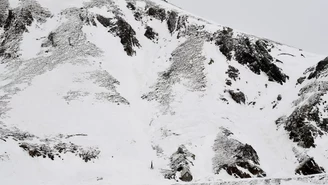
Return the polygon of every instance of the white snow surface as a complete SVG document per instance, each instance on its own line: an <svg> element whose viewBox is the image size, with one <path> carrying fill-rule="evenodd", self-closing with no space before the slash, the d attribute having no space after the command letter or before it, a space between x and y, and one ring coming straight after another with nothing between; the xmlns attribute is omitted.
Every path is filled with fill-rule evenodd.
<svg viewBox="0 0 328 185"><path fill-rule="evenodd" d="M149 20L148 24L159 34L158 44L144 37L145 25L135 19L132 11L127 8L125 0L113 0L114 4L120 9L125 19L133 28L142 47L136 48L136 55L132 57L126 55L119 37L113 35L96 20L97 26L84 25L78 38L94 46L84 49L86 53L90 51L96 53L88 56L70 49L61 51L60 57L55 49L46 49L41 47L44 38L64 24L70 23L67 17L61 16L60 11L70 7L83 7L83 0L37 0L41 5L48 8L54 15L44 24L34 22L23 35L20 47L20 59L15 60L10 64L0 64L0 91L2 110L0 124L9 129L17 128L40 138L28 142L37 143L46 138L54 138L59 135L84 134L88 136L74 137L65 140L86 148L93 147L100 149L99 157L87 163L72 154L68 153L54 160L37 157L33 158L17 144L22 142L9 139L5 142L0 139L0 184L9 185L144 185L175 184L175 181L164 179L161 170L168 168L170 154L175 152L182 143L197 157L191 169L194 178L192 183L196 185L206 184L210 185L233 182L236 180L226 173L214 174L212 166L213 150L213 143L221 127L229 129L240 142L251 144L260 158L260 166L267 173L267 178L294 178L295 180L283 181L282 185L307 185L316 183L296 180L295 169L299 165L291 148L299 147L290 140L287 132L275 124L276 119L293 111L292 102L297 99L299 88L295 86L297 80L307 68L315 65L325 57L304 52L284 45L277 44L270 54L285 63L277 64L289 76L289 80L283 86L277 83L268 81L266 74L257 75L234 60L228 62L219 50L213 43L205 42L199 45L205 58L203 62L206 79L206 89L201 91L191 91L192 82L182 75L180 83L176 83L168 90L174 97L168 108L155 101L150 101L140 98L152 90L159 78L159 73L168 70L172 62L170 58L172 52L183 43L188 42L188 38L177 39L177 34L170 34L165 23L155 19ZM247 102L256 101L256 105L252 106L236 104L225 91L226 72L229 64L239 69L241 80L235 81L229 89L239 89L247 95ZM318 147L309 153L321 166L328 170L328 154L327 149L328 137L318 139ZM93 74L103 77L104 71L120 83L110 88L99 84ZM90 9L89 12L107 17L114 17L113 13L104 6ZM199 20L195 17L190 19L190 23L197 23L205 26L210 32L223 27ZM114 102L107 97L105 93L125 98L129 103ZM186 13L160 0L152 0L156 5ZM284 99L273 110L271 102L276 100L279 93ZM137 7L144 9L147 1L137 0ZM12 8L18 6L17 1L9 0ZM162 153L156 153L155 146L162 148ZM229 100L229 105L222 101L221 96ZM281 53L289 53L296 56L278 55ZM149 169L152 160L155 169ZM248 181L237 181L241 184L248 184ZM212 65L208 65L211 58L215 61Z"/></svg>

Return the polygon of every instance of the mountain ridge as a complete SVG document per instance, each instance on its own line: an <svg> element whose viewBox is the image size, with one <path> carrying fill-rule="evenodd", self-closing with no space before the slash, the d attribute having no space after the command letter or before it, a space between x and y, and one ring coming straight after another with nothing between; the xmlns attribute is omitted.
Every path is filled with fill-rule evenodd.
<svg viewBox="0 0 328 185"><path fill-rule="evenodd" d="M0 6L1 45L0 49L1 65L1 88L0 161L5 167L1 170L5 184L20 184L23 179L30 184L122 184L172 184L176 181L213 182L223 179L266 177L271 178L281 178L324 173L327 168L328 153L325 144L327 140L326 88L327 60L320 56L236 31L230 28L212 24L182 12L161 1L135 0L120 1L116 0L94 0L53 13L46 7L47 1L24 0L14 8L5 3ZM22 178L15 180L10 173ZM26 165L31 169L25 174ZM325 184L326 180L315 182Z"/></svg>

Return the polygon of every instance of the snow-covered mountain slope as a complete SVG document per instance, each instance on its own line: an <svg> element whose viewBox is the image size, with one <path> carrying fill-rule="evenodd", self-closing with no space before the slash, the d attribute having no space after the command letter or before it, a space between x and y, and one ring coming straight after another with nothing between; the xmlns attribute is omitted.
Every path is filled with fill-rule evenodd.
<svg viewBox="0 0 328 185"><path fill-rule="evenodd" d="M6 185L27 184L48 185L141 184L172 184L184 181L201 184L328 184L325 172L328 168L328 122L327 89L328 59L302 50L250 35L206 21L161 0L91 0L84 2L77 0L72 1L28 0L2 0L0 6L0 106L0 183ZM256 178L255 180L235 181L242 178ZM306 175L322 174L316 177Z"/></svg>

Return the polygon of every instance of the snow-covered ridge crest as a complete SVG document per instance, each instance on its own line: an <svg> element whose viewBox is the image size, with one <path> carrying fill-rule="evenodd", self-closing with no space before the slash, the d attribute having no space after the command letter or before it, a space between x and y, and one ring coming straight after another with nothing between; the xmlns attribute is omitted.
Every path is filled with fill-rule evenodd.
<svg viewBox="0 0 328 185"><path fill-rule="evenodd" d="M326 92L327 58L250 35L208 22L160 0L103 0L77 1L23 0L13 5L12 1L4 0L0 5L0 159L1 183L10 184L67 184L171 184L189 181L196 184L236 183L227 179L254 178L264 178L237 182L244 185L250 182L257 184L288 184L290 180L322 184L327 183L325 175L313 179L305 175L322 174L328 169L327 136L327 119Z"/></svg>

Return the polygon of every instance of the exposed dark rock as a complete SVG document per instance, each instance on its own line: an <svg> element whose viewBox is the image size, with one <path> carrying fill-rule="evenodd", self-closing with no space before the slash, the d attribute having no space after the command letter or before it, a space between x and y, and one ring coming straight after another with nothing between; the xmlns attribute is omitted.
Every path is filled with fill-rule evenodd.
<svg viewBox="0 0 328 185"><path fill-rule="evenodd" d="M259 165L259 158L256 151L254 149L251 145L245 144L246 145L238 146L238 148L236 150L237 154L235 156L237 160L249 160L253 162L258 165Z"/></svg>
<svg viewBox="0 0 328 185"><path fill-rule="evenodd" d="M243 103L245 104L246 102L246 98L243 92L240 91L236 92L232 90L230 90L228 91L231 96L232 99L236 102L240 104Z"/></svg>
<svg viewBox="0 0 328 185"><path fill-rule="evenodd" d="M167 170L163 171L164 177L168 179L175 179L177 176L178 171L180 173L180 177L179 178L181 181L188 182L192 181L193 177L190 170L190 165L193 165L192 160L195 160L195 155L189 152L185 146L183 145L181 145L176 152L171 155L170 160L170 170Z"/></svg>
<svg viewBox="0 0 328 185"><path fill-rule="evenodd" d="M27 151L30 156L34 158L35 157L41 157L46 158L48 155L53 161L53 155L51 149L51 148L44 144L39 146L37 145L32 145L27 143L23 143L18 146L22 148L26 151Z"/></svg>
<svg viewBox="0 0 328 185"><path fill-rule="evenodd" d="M217 34L215 44L220 47L219 48L222 54L230 61L232 58L232 54L234 43L232 36L233 34L233 30L230 28L224 28L224 30L220 31L217 32Z"/></svg>
<svg viewBox="0 0 328 185"><path fill-rule="evenodd" d="M179 16L176 29L178 31L184 28L188 28L187 27L188 16L182 15L183 16Z"/></svg>
<svg viewBox="0 0 328 185"><path fill-rule="evenodd" d="M141 47L137 38L136 37L136 33L133 29L130 24L126 22L123 18L119 17L117 19L116 25L109 30L114 33L121 38L121 43L124 47L124 51L130 56L132 56L137 52L132 48L135 47Z"/></svg>
<svg viewBox="0 0 328 185"><path fill-rule="evenodd" d="M167 25L170 33L172 33L176 30L178 18L178 16L177 12L173 11L172 10L169 14L167 21Z"/></svg>
<svg viewBox="0 0 328 185"><path fill-rule="evenodd" d="M226 85L231 86L232 84L231 80L230 79L226 79Z"/></svg>
<svg viewBox="0 0 328 185"><path fill-rule="evenodd" d="M113 23L111 23L111 20L113 19L104 17L101 15L97 15L96 17L99 22L105 27L109 27L113 25Z"/></svg>
<svg viewBox="0 0 328 185"><path fill-rule="evenodd" d="M254 44L250 41L248 37L243 37L238 39L238 44L236 44L235 49L235 57L236 59L240 64L247 65L250 69L252 71L256 74L260 74L261 72L262 71L268 75L269 79L269 81L275 81L281 84L283 84L289 77L281 72L281 70L274 64L273 63L273 58L269 53L267 49L267 45L265 41L261 40L257 40L255 44Z"/></svg>
<svg viewBox="0 0 328 185"><path fill-rule="evenodd" d="M55 34L56 33L52 32L48 35L47 40L45 43L42 43L41 47L47 47L51 45L52 47L56 47L57 45L55 41Z"/></svg>
<svg viewBox="0 0 328 185"><path fill-rule="evenodd" d="M311 175L316 174L325 173L325 172L324 168L320 167L314 160L313 158L309 158L303 162L296 170L296 174L303 175Z"/></svg>
<svg viewBox="0 0 328 185"><path fill-rule="evenodd" d="M301 84L305 81L306 77L301 77L297 80L297 84L295 85L297 85Z"/></svg>
<svg viewBox="0 0 328 185"><path fill-rule="evenodd" d="M134 13L135 20L139 21L142 20L142 16L141 13L137 12Z"/></svg>
<svg viewBox="0 0 328 185"><path fill-rule="evenodd" d="M128 2L127 4L127 8L134 11L135 10L136 10L135 4L134 6L131 2Z"/></svg>
<svg viewBox="0 0 328 185"><path fill-rule="evenodd" d="M76 145L72 143L59 143L52 147L46 144L39 144L21 143L19 146L25 150L31 157L41 157L45 158L47 157L54 161L56 155L57 156L61 159L61 154L70 153L74 153L81 158L86 162L88 162L92 160L93 159L97 159L99 155L100 151L96 149L92 149L92 148L86 150L81 147Z"/></svg>
<svg viewBox="0 0 328 185"><path fill-rule="evenodd" d="M304 105L296 109L287 119L285 123L285 129L290 132L289 136L293 141L299 143L297 144L305 148L315 147L314 140L318 135L323 135L323 132L308 122L307 120L314 121L319 121L319 125L321 124L320 120L318 120L318 116L316 114L319 112L312 112L313 106L308 105Z"/></svg>
<svg viewBox="0 0 328 185"><path fill-rule="evenodd" d="M210 59L210 62L207 64L211 65L215 62L214 61L213 59Z"/></svg>
<svg viewBox="0 0 328 185"><path fill-rule="evenodd" d="M33 1L27 1L21 6L14 9L0 10L5 12L0 12L2 19L0 24L3 28L4 32L1 36L0 51L0 57L4 57L2 58L6 59L1 62L7 61L7 59L20 57L18 53L20 46L20 42L22 38L23 33L28 31L28 27L32 24L33 21L41 22L45 22L45 20L51 16L51 13L43 8L37 3ZM3 8L1 4L0 9Z"/></svg>
<svg viewBox="0 0 328 185"><path fill-rule="evenodd" d="M309 75L308 79L317 78L321 75L323 74L321 73L328 69L328 57L318 63L316 67L314 72L313 72Z"/></svg>
<svg viewBox="0 0 328 185"><path fill-rule="evenodd" d="M161 8L154 7L150 7L147 12L150 16L162 21L166 20L166 13L165 9Z"/></svg>
<svg viewBox="0 0 328 185"><path fill-rule="evenodd" d="M116 22L114 23L111 18L107 18L100 15L97 15L97 20L105 27L106 27L110 28L109 32L110 32L116 36L120 37L121 41L122 46L123 44L124 50L128 56L132 56L137 53L136 52L133 47L141 47L137 38L136 37L136 33L133 29L130 24L120 17L116 17Z"/></svg>
<svg viewBox="0 0 328 185"><path fill-rule="evenodd" d="M251 175L240 170L238 168L236 164L230 165L226 165L228 164L224 165L223 164L222 169L224 169L229 175L233 176L237 178L251 178Z"/></svg>
<svg viewBox="0 0 328 185"><path fill-rule="evenodd" d="M214 143L213 149L215 153L215 157L213 159L213 167L215 174L219 174L221 170L225 170L228 174L237 178L265 177L266 173L260 168L260 162L257 153L251 145L241 143L241 142L233 138L233 133L225 128L221 128L221 133L219 133Z"/></svg>
<svg viewBox="0 0 328 185"><path fill-rule="evenodd" d="M149 26L146 27L146 31L144 35L144 36L151 40L157 39L158 33L157 33L153 30L154 29Z"/></svg>
<svg viewBox="0 0 328 185"><path fill-rule="evenodd" d="M281 101L282 99L282 97L280 93L277 98L278 101Z"/></svg>
<svg viewBox="0 0 328 185"><path fill-rule="evenodd" d="M225 73L229 75L227 76L235 81L238 79L240 79L239 76L240 72L239 74L239 70L234 67L230 65L229 64L228 71Z"/></svg>

